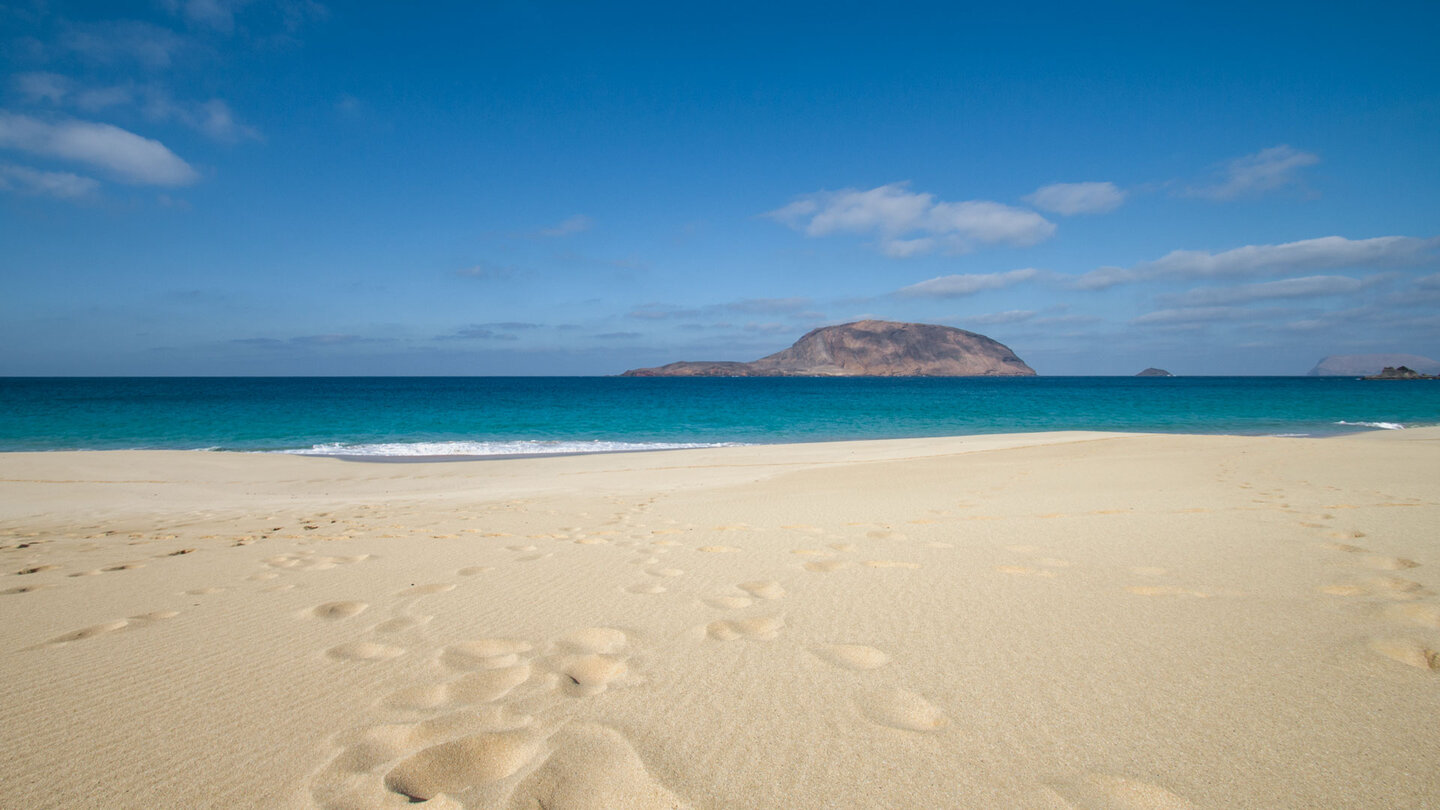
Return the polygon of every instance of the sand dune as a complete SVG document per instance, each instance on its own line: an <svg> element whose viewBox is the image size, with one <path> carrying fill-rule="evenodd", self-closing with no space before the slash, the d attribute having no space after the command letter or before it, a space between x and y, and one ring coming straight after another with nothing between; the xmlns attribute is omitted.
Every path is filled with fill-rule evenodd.
<svg viewBox="0 0 1440 810"><path fill-rule="evenodd" d="M1440 803L1440 428L1319 440L1075 433L734 448L598 456L406 465L208 452L0 454L0 764L3 807L396 807L418 802L441 808L1042 808L1433 807Z"/></svg>

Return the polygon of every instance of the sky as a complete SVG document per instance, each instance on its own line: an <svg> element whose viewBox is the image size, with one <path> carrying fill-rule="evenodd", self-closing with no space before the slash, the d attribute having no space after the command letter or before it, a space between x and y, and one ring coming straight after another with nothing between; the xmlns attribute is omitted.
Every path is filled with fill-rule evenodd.
<svg viewBox="0 0 1440 810"><path fill-rule="evenodd" d="M86 3L18 0L0 8L0 375L602 375L679 360L750 360L783 349L812 328L870 318L952 325L1001 340L1042 375L1130 375L1152 365L1180 374L1304 374L1326 355L1395 352L1440 357L1440 3L1410 3L778 3L678 4L313 2L309 0L152 0Z"/></svg>

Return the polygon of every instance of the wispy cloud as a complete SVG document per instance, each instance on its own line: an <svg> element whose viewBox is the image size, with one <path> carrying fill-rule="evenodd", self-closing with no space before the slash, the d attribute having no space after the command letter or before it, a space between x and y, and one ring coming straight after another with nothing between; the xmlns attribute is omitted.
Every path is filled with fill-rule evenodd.
<svg viewBox="0 0 1440 810"><path fill-rule="evenodd" d="M97 64L108 65L131 63L153 70L168 68L177 54L192 45L187 38L169 29L144 22L131 20L118 20L68 26L58 39L61 47Z"/></svg>
<svg viewBox="0 0 1440 810"><path fill-rule="evenodd" d="M897 295L913 297L950 298L968 296L979 292L1007 287L1041 277L1043 272L1034 268L1024 268L1004 272L980 274L957 274L938 277L904 287L897 291Z"/></svg>
<svg viewBox="0 0 1440 810"><path fill-rule="evenodd" d="M1213 183L1188 189L1186 195L1221 201L1226 201L1245 196L1257 195L1295 183L1300 169L1317 163L1321 160L1316 154L1297 150L1283 144L1225 162L1221 168L1219 178Z"/></svg>
<svg viewBox="0 0 1440 810"><path fill-rule="evenodd" d="M439 340L490 340L513 341L518 340L518 336L508 332L498 330L484 324L475 324L460 328L453 333L439 336Z"/></svg>
<svg viewBox="0 0 1440 810"><path fill-rule="evenodd" d="M1140 263L1129 268L1102 267L1081 276L1073 283L1077 288L1095 290L1108 288L1119 284L1162 279L1242 278L1283 275L1290 273L1342 268L1371 269L1416 265L1437 260L1440 239L1392 236L1353 240L1338 235L1275 245L1249 245L1218 253L1178 249L1154 261Z"/></svg>
<svg viewBox="0 0 1440 810"><path fill-rule="evenodd" d="M1167 304L1184 307L1226 305L1273 299L1303 299L1350 294L1364 288L1371 281L1344 276L1309 276L1275 281L1247 284L1230 287L1214 287L1193 289L1181 294L1162 296L1158 299Z"/></svg>
<svg viewBox="0 0 1440 810"><path fill-rule="evenodd" d="M538 229L531 235L547 238L554 238L563 237L590 230L595 224L593 218L583 214L576 214L552 226Z"/></svg>
<svg viewBox="0 0 1440 810"><path fill-rule="evenodd" d="M1241 307L1226 306L1214 307L1190 307L1166 309L1150 312L1132 319L1130 323L1136 325L1194 325L1215 322L1240 320L1258 317L1259 313L1255 310Z"/></svg>
<svg viewBox="0 0 1440 810"><path fill-rule="evenodd" d="M619 331L615 332L611 332L598 334L593 337L607 340L614 339L633 339L642 337L642 333L630 331Z"/></svg>
<svg viewBox="0 0 1440 810"><path fill-rule="evenodd" d="M65 76L53 73L39 72L18 75L11 82L20 95L30 103L72 108L88 114L95 114L118 108L129 108L137 111L149 121L159 123L176 122L202 133L218 141L232 143L244 140L261 140L261 135L254 127L240 121L226 101L216 97L204 102L177 101L164 86L156 82L137 84L130 82L100 86L85 86Z"/></svg>
<svg viewBox="0 0 1440 810"><path fill-rule="evenodd" d="M180 13L190 24L224 33L233 32L236 13L245 6L250 4L250 0L175 0L164 0L163 4L173 12Z"/></svg>
<svg viewBox="0 0 1440 810"><path fill-rule="evenodd" d="M158 141L152 140L112 125L70 119L50 122L23 115L0 112L0 147L87 164L100 168L124 182L145 185L178 186L191 184L199 179L198 172Z"/></svg>
<svg viewBox="0 0 1440 810"><path fill-rule="evenodd" d="M1128 194L1111 182L1101 182L1059 183L1043 186L1023 199L1039 209L1066 216L1106 213L1120 207Z"/></svg>
<svg viewBox="0 0 1440 810"><path fill-rule="evenodd" d="M65 172L42 171L23 166L0 163L0 189L10 190L24 193L70 200L82 199L94 196L99 191L100 183L92 178Z"/></svg>
<svg viewBox="0 0 1440 810"><path fill-rule="evenodd" d="M978 326L986 326L1018 323L1031 320L1039 314L1037 310L1011 310L1000 312L969 316L958 319L959 323Z"/></svg>
<svg viewBox="0 0 1440 810"><path fill-rule="evenodd" d="M888 255L901 258L940 250L952 253L965 253L980 245L1001 243L1021 246L1030 245L1051 237L1056 227L1038 213L990 201L943 202L930 193L911 192L905 183L893 183L868 190L850 189L816 192L800 196L787 205L764 215L814 238L844 233L877 236L879 248Z"/></svg>
<svg viewBox="0 0 1440 810"><path fill-rule="evenodd" d="M499 265L488 262L481 262L474 265L457 270L455 274L463 277L494 281L510 279L520 274L519 268L509 265Z"/></svg>
<svg viewBox="0 0 1440 810"><path fill-rule="evenodd" d="M229 342L235 344L267 349L294 348L317 348L358 344L391 342L390 339L366 337L352 334L320 334L283 338L270 338L262 337L235 339Z"/></svg>

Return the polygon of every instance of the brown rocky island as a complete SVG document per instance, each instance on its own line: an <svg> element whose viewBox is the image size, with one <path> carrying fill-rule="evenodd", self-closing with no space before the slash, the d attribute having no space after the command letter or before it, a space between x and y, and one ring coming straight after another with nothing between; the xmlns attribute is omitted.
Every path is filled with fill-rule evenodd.
<svg viewBox="0 0 1440 810"><path fill-rule="evenodd" d="M941 325L868 320L812 330L787 349L752 362L708 361L684 361L653 368L632 369L621 375L638 377L683 376L723 377L738 376L920 376L941 377L964 376L1033 376L1037 373L1006 346L984 335Z"/></svg>

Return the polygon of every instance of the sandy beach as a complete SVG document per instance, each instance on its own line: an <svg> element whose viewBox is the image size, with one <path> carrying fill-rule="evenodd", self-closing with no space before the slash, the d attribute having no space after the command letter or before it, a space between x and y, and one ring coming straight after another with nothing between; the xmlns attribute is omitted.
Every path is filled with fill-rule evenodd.
<svg viewBox="0 0 1440 810"><path fill-rule="evenodd" d="M422 802L442 808L1420 808L1440 805L1440 428L1317 439L1064 433L792 445L424 464L381 464L276 455L187 452L0 453L0 773L0 806L19 808L371 808Z"/></svg>

